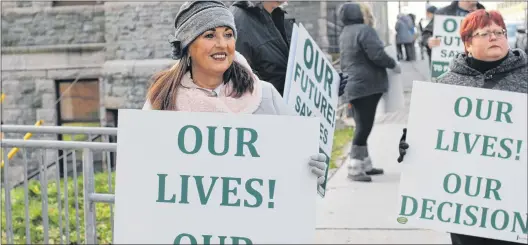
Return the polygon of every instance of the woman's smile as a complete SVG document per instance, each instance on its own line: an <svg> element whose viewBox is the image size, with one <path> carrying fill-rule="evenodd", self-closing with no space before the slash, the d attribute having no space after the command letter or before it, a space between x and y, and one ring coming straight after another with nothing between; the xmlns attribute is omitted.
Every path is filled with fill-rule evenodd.
<svg viewBox="0 0 528 245"><path fill-rule="evenodd" d="M218 52L216 53L215 53L210 56L213 60L218 61L225 61L227 58L227 53L225 52Z"/></svg>

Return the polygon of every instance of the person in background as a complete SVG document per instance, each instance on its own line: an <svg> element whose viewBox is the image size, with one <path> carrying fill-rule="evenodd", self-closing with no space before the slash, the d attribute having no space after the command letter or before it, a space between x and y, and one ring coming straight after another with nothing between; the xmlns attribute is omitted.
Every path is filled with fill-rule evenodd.
<svg viewBox="0 0 528 245"><path fill-rule="evenodd" d="M262 81L253 73L242 55L237 55L235 49L236 38L238 37L233 15L221 1L195 1L183 3L175 19L175 36L171 43L173 48L173 58L179 60L174 66L167 70L161 71L153 77L153 82L147 92L147 99L142 110L167 110L197 112L214 112L219 113L242 114L295 115L272 85L267 82ZM325 182L326 155L314 153L307 165L317 177L319 185Z"/></svg>
<svg viewBox="0 0 528 245"><path fill-rule="evenodd" d="M412 48L413 50L412 44L414 40L412 20L408 15L403 14L399 14L398 19L395 26L396 34L396 41L397 57L398 61L404 60L403 49L404 47L405 51L405 61L412 61Z"/></svg>
<svg viewBox="0 0 528 245"><path fill-rule="evenodd" d="M461 16L465 16L473 11L480 9L485 9L485 7L477 1L464 0L462 1L453 1L451 4L436 11L435 15ZM425 45L431 49L440 45L440 39L432 37L434 32L434 17L425 28L422 34L422 41Z"/></svg>
<svg viewBox="0 0 528 245"><path fill-rule="evenodd" d="M339 43L341 62L341 70L350 77L345 88L344 98L352 104L355 126L352 148L350 154L351 160L348 164L348 177L354 181L372 182L370 175L384 174L383 169L374 168L368 152L367 140L373 127L377 106L382 94L388 90L388 80L387 69L392 69L400 74L401 69L398 63L385 52L383 44L374 28L375 20L368 5L361 3L346 3L339 8L338 17L344 25L339 38Z"/></svg>
<svg viewBox="0 0 528 245"><path fill-rule="evenodd" d="M471 13L463 20L460 30L460 34L465 47L465 52L456 56L450 65L450 70L438 79L439 83L488 89L521 93L528 93L528 83L527 79L528 75L527 55L522 49L509 49L506 28L503 18L499 12L495 11L486 11L481 9ZM475 244L484 245L512 245L516 243L485 238L451 233L452 245L471 245ZM407 130L405 129L399 144L400 155L399 162L403 161L405 155L409 146L406 142L406 138Z"/></svg>
<svg viewBox="0 0 528 245"><path fill-rule="evenodd" d="M237 1L229 8L234 16L237 28L240 35L236 42L236 49L240 53L247 59L252 68L260 78L273 84L280 94L283 96L288 62L290 43L293 29L294 19L285 19L286 12L281 8L287 1ZM340 72L340 87L343 88L346 84L346 77Z"/></svg>
<svg viewBox="0 0 528 245"><path fill-rule="evenodd" d="M415 15L411 13L407 15L411 20L411 26L412 24L411 32L413 36L413 39L412 44L410 48L411 56L411 61L417 60L416 59L416 46L415 44L417 37L418 34L416 26L416 15Z"/></svg>
<svg viewBox="0 0 528 245"><path fill-rule="evenodd" d="M431 55L432 51L430 47L427 44L427 42L424 42L424 38L423 34L425 30L423 26L421 21L419 24L420 33L421 37L419 44L421 48L421 49L425 48L429 59L429 64L431 64ZM434 6L428 6L426 10L426 20L430 22L431 22L434 17L435 12L436 14L437 8ZM423 60L423 55L422 58Z"/></svg>

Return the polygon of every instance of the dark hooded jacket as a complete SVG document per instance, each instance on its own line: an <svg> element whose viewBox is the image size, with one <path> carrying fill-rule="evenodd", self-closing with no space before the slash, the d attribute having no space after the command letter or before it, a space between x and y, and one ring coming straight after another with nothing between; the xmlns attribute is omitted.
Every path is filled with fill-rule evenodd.
<svg viewBox="0 0 528 245"><path fill-rule="evenodd" d="M290 43L294 20L292 19L285 19L286 12L280 8L276 8L270 15L258 2L246 1L237 1L230 7L230 11L233 13L237 30L236 50L245 57L254 71L260 79L272 83L282 96L283 93L288 61Z"/></svg>
<svg viewBox="0 0 528 245"><path fill-rule="evenodd" d="M463 86L487 88L497 90L514 92L527 93L528 89L528 74L527 55L521 49L514 49L509 51L507 58L496 67L482 73L472 68L469 64L467 55L462 53L457 55L450 64L450 71L442 75L437 81L440 83Z"/></svg>
<svg viewBox="0 0 528 245"><path fill-rule="evenodd" d="M339 19L343 22L344 26L339 38L341 70L349 76L344 95L347 101L375 94L387 92L388 87L388 78L386 68L395 68L396 62L385 52L383 44L374 28L364 23L363 17L359 5L355 3L346 3L339 9Z"/></svg>

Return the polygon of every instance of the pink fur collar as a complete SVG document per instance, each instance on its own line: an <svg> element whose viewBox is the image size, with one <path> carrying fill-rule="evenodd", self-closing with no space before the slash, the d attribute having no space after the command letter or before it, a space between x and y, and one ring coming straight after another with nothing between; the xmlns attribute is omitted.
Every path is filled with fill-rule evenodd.
<svg viewBox="0 0 528 245"><path fill-rule="evenodd" d="M228 97L228 95L232 89L232 83L231 81L221 87L218 95L216 96L214 91L198 87L192 80L188 71L183 78L177 91L176 100L176 110L180 111L197 112L217 112L232 113L253 114L258 108L262 100L261 84L258 77L254 76L255 80L253 93L247 92L239 98Z"/></svg>

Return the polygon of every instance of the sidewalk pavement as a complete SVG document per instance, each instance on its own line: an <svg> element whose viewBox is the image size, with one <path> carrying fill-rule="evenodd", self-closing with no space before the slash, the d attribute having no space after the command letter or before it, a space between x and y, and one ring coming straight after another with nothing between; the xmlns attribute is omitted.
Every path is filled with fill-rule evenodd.
<svg viewBox="0 0 528 245"><path fill-rule="evenodd" d="M432 231L406 228L401 226L396 220L398 212L398 189L401 170L401 164L397 162L398 154L398 143L408 118L410 98L412 90L412 80L418 80L427 81L428 73L428 59L411 62L401 62L403 78L406 95L406 108L399 112L378 116L369 140L369 151L375 167L380 167L385 170L385 174L380 176L373 176L373 182L369 183L352 182L347 177L347 170L346 163L342 165L329 180L326 197L318 202L316 243L353 244L450 244L449 234Z"/></svg>

